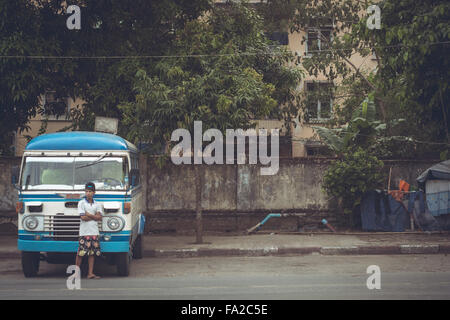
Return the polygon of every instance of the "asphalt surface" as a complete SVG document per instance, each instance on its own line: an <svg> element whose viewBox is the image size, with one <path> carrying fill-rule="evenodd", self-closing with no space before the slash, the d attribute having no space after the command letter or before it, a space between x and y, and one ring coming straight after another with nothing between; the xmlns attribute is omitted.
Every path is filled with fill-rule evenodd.
<svg viewBox="0 0 450 320"><path fill-rule="evenodd" d="M366 300L381 299L450 299L450 256L446 255L410 254L406 255L368 255L348 256L340 255L332 256L310 255L296 256L228 257L170 258L157 258L134 260L129 278L118 277L114 268L101 261L96 262L95 272L103 277L101 279L89 280L82 276L79 290L68 290L66 282L70 273L66 273L67 265L54 265L42 263L38 277L32 278L24 278L21 271L20 259L1 259L0 264L0 300L33 299L55 300L90 299L124 300L129 299L174 300L279 300L324 299ZM371 274L367 272L368 267L375 265L380 269L379 288L368 289L367 282Z"/></svg>
<svg viewBox="0 0 450 320"><path fill-rule="evenodd" d="M202 244L195 244L196 236L147 234L144 238L144 259L133 260L130 277L124 278L118 277L114 266L109 266L103 261L96 262L96 271L103 279L88 280L83 276L81 282L82 290L68 290L66 284L67 276L67 265L53 265L42 262L37 278L24 278L22 273L16 235L0 236L0 300L33 299L97 299L206 300L248 300L349 299L450 299L450 233L446 232L432 233L354 233L350 234L336 233L257 233L249 235L204 235ZM365 284L369 276L365 269L371 265L378 265L381 269L381 290L369 290Z"/></svg>
<svg viewBox="0 0 450 320"><path fill-rule="evenodd" d="M152 278L100 280L95 283L84 284L81 290L69 290L64 286L65 280L57 279L36 281L30 286L30 281L17 282L9 280L1 281L5 289L0 289L0 300L17 299L104 299L112 300L117 299L184 300L269 300L328 299L362 300L375 299L449 299L450 273L433 274L413 273L404 274L384 273L382 291L369 290L364 286L366 278L362 276L343 275L338 277L331 275L288 275L275 278L268 278L261 276L240 275L236 276L221 276L206 279L198 276L186 276L169 279L156 279Z"/></svg>

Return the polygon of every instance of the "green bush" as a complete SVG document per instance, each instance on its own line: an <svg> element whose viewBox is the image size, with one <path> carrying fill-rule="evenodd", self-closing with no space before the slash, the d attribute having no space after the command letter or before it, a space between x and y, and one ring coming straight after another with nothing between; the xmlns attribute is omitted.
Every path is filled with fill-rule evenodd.
<svg viewBox="0 0 450 320"><path fill-rule="evenodd" d="M353 150L348 150L344 152L342 158L333 163L328 169L324 177L322 189L330 196L339 199L341 204L344 215L348 220L346 221L352 223L352 214L354 210L360 203L363 195L368 191L380 188L383 182L383 178L382 169L384 165L382 161L365 150L359 147Z"/></svg>

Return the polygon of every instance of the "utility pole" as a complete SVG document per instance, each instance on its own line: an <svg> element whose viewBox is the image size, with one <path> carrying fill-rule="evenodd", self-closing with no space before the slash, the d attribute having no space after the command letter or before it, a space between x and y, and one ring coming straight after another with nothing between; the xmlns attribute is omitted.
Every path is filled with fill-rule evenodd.
<svg viewBox="0 0 450 320"><path fill-rule="evenodd" d="M203 167L200 163L200 165L195 165L195 180L196 188L195 186L196 202L196 244L202 244L203 242L203 235L202 212L202 199L203 177Z"/></svg>

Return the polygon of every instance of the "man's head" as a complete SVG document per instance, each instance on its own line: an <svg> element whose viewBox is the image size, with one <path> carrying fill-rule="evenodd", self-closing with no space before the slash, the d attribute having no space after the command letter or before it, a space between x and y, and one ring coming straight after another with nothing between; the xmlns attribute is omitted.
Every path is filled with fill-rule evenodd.
<svg viewBox="0 0 450 320"><path fill-rule="evenodd" d="M92 198L95 192L95 184L91 182L89 182L85 185L85 189L86 197L90 199Z"/></svg>

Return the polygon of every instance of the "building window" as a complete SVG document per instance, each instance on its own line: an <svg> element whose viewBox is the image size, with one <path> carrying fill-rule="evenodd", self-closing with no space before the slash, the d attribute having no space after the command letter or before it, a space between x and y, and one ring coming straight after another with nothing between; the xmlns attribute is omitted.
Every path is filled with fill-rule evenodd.
<svg viewBox="0 0 450 320"><path fill-rule="evenodd" d="M318 122L325 121L330 119L332 115L333 95L333 83L329 82L320 82L317 81L313 82L306 82L305 85L306 95L307 117L307 122Z"/></svg>
<svg viewBox="0 0 450 320"><path fill-rule="evenodd" d="M328 157L333 156L333 151L328 147L319 141L314 141L312 140L305 143L306 156L309 157Z"/></svg>
<svg viewBox="0 0 450 320"><path fill-rule="evenodd" d="M50 120L63 120L63 121L68 119L70 114L70 107L69 102L67 97L60 98L56 97L56 91L46 91L43 97L43 103L44 115Z"/></svg>
<svg viewBox="0 0 450 320"><path fill-rule="evenodd" d="M329 45L332 40L332 27L325 27L321 28L308 28L306 35L306 43L305 54L310 55L328 49Z"/></svg>

